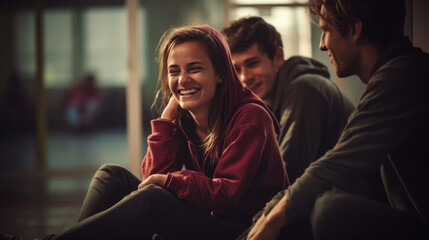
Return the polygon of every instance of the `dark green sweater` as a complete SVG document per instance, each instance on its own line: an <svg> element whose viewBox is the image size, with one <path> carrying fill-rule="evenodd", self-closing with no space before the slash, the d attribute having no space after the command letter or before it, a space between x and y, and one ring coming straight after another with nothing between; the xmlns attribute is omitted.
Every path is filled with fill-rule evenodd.
<svg viewBox="0 0 429 240"><path fill-rule="evenodd" d="M361 192L362 182L366 181L369 173L375 170L381 170L383 181L391 206L395 208L418 213L426 222L429 214L429 170L427 162L429 154L429 55L417 48L413 48L408 39L405 38L391 45L375 66L369 82L356 110L351 115L348 123L335 147L309 166L301 177L285 191L280 193L267 205L267 211L285 194L289 195L290 203L287 214L292 220L309 216L317 196L333 187L352 192Z"/></svg>

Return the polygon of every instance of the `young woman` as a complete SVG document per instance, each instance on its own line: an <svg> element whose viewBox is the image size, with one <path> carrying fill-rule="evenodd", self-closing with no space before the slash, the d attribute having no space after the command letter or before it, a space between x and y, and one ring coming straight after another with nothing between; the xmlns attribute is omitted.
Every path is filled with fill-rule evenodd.
<svg viewBox="0 0 429 240"><path fill-rule="evenodd" d="M176 28L164 35L159 51L160 55L160 90L158 96L162 95L165 107L160 118L152 120L152 133L148 139L148 150L142 164L143 182L138 179L121 166L109 165L102 166L95 175L83 205L78 224L62 233L46 237L48 239L150 239L154 233L164 239L233 239L251 224L251 217L276 193L288 186L288 180L277 142L276 135L278 125L273 115L259 98L243 87L239 81L231 62L229 49L227 44L219 32L207 26Z"/></svg>

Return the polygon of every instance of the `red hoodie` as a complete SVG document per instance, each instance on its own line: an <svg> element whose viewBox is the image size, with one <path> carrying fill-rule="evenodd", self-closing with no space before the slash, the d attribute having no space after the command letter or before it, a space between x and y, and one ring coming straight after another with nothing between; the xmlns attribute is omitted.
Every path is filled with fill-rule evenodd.
<svg viewBox="0 0 429 240"><path fill-rule="evenodd" d="M207 32L215 39L222 50L226 65L227 73L226 81L228 85L226 113L227 119L226 129L221 136L222 141L221 155L218 162L215 166L211 166L209 158L201 159L197 147L186 126L189 121L182 119L171 121L164 119L152 120L152 133L148 138L148 149L142 163L143 180L152 174L159 173L168 174L164 187L177 195L177 197L209 210L215 218L234 229L241 232L248 227L254 214L259 210L278 192L286 188L289 184L285 166L280 153L277 141L277 136L279 129L276 118L263 102L249 90L243 87L239 81L231 60L229 47L221 34L209 26L197 26L197 28ZM183 165L187 168L181 171Z"/></svg>

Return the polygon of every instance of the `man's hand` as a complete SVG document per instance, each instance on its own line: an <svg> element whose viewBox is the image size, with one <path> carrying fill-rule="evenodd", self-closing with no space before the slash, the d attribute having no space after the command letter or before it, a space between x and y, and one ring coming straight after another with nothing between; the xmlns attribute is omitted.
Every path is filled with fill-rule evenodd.
<svg viewBox="0 0 429 240"><path fill-rule="evenodd" d="M283 227L288 224L288 220L286 216L287 198L286 194L271 211L265 217L265 214L262 215L255 224L249 233L247 237L248 240L273 240L277 239L280 232Z"/></svg>
<svg viewBox="0 0 429 240"><path fill-rule="evenodd" d="M141 183L139 184L138 189L141 189L151 184L155 184L159 186L163 186L165 181L167 177L167 175L165 174L154 174L152 175L151 175L147 178Z"/></svg>

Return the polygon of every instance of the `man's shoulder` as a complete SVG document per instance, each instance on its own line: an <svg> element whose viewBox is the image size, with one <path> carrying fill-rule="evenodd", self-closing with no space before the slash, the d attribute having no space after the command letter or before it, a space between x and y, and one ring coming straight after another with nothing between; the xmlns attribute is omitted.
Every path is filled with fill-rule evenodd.
<svg viewBox="0 0 429 240"><path fill-rule="evenodd" d="M312 88L316 87L320 87L320 85L332 86L333 82L331 81L328 69L325 65L314 59L306 57L300 56L292 56L286 60L281 68L278 73L277 78L278 83L277 86L280 91L276 91L280 94L284 91L292 87Z"/></svg>
<svg viewBox="0 0 429 240"><path fill-rule="evenodd" d="M393 57L382 65L379 70L390 70L394 72L398 70L402 72L410 72L421 71L425 72L429 71L429 53L423 52L420 48L412 47L407 50L400 53Z"/></svg>
<svg viewBox="0 0 429 240"><path fill-rule="evenodd" d="M303 107L306 106L325 106L329 108L334 108L339 107L349 113L354 109L354 105L346 95L339 88L333 81L323 76L311 74L303 74L291 81L287 88L277 89L277 93L278 99L276 109L287 109L291 106L293 110L297 106Z"/></svg>
<svg viewBox="0 0 429 240"><path fill-rule="evenodd" d="M287 88L278 89L277 94L283 98L283 101L289 97L298 98L307 98L316 95L320 95L323 97L330 97L343 94L341 92L335 83L329 79L323 76L315 74L307 73L309 74L303 74L297 77L292 81L290 83Z"/></svg>
<svg viewBox="0 0 429 240"><path fill-rule="evenodd" d="M427 79L429 75L429 54L423 52L418 49L414 48L413 50L396 56L392 58L381 66L372 76L373 81L381 81L385 80L390 82L391 84L396 81L401 82L406 81L404 82L410 83L414 81L422 81L422 79Z"/></svg>
<svg viewBox="0 0 429 240"><path fill-rule="evenodd" d="M404 99L413 99L422 104L422 99L427 103L426 96L429 89L429 81L427 80L429 76L429 55L423 52L413 50L393 57L374 72L369 81L366 89L362 97L363 101L369 102L373 99L378 99L377 101L383 101L379 99L404 101Z"/></svg>
<svg viewBox="0 0 429 240"><path fill-rule="evenodd" d="M303 56L299 56L295 55L297 56L292 56L284 61L284 63L281 68L279 72L280 77L284 77L288 76L290 78L295 78L303 74L319 75L329 79L330 77L329 71L327 66L321 62L313 58Z"/></svg>

